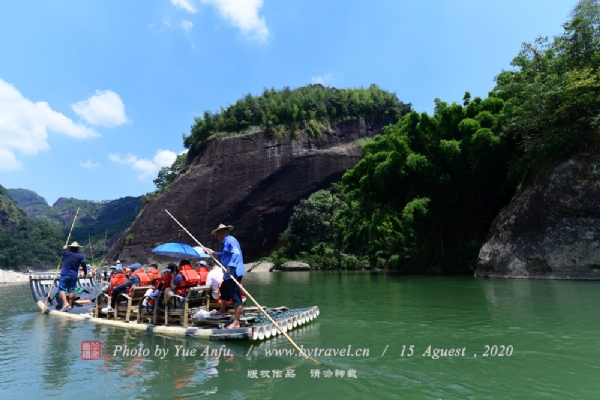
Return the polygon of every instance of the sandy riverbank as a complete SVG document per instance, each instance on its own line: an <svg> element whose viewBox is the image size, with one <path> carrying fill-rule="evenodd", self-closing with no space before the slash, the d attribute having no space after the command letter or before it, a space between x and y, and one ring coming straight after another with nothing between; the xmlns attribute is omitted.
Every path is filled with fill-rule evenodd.
<svg viewBox="0 0 600 400"><path fill-rule="evenodd" d="M28 282L29 280L29 275L23 273L17 272L10 270L0 270L0 284L13 283L17 283Z"/></svg>

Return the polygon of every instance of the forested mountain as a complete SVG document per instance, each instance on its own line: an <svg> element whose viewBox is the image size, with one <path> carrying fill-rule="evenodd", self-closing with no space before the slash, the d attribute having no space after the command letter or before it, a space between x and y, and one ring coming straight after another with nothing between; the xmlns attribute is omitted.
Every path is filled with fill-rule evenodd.
<svg viewBox="0 0 600 400"><path fill-rule="evenodd" d="M140 210L139 197L127 197L115 200L98 202L68 198L59 198L52 207L48 206L44 198L27 189L9 189L8 193L17 201L20 206L26 209L35 220L46 222L61 231L66 239L77 210L79 207L79 213L72 234L72 240L77 240L83 247L82 251L89 259L89 263L93 261L97 263L101 260L108 250L131 224L135 219Z"/></svg>
<svg viewBox="0 0 600 400"><path fill-rule="evenodd" d="M523 186L535 180L545 180L557 164L571 157L584 157L596 172L600 163L600 7L598 0L582 0L575 7L570 19L563 25L564 33L553 39L539 38L533 43L525 43L511 64L513 69L501 72L496 78L496 86L485 99L464 95L463 104L448 104L436 98L434 115L412 112L363 147L363 159L344 175L341 185L329 191L316 193L296 207L290 226L282 237L284 245L272 255L276 262L290 258L303 259L317 267L334 268L377 266L413 273L472 273L479 250L496 215ZM315 226L327 226L332 231L324 237L313 234Z"/></svg>
<svg viewBox="0 0 600 400"><path fill-rule="evenodd" d="M0 269L17 269L27 267L46 267L55 266L59 258L59 252L63 245L63 233L54 225L45 221L37 221L30 217L25 210L19 207L5 188L0 185Z"/></svg>

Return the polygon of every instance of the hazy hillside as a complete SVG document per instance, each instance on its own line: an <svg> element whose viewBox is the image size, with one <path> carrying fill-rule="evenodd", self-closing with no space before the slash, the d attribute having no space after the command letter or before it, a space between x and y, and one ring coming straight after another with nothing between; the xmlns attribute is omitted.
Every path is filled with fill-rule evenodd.
<svg viewBox="0 0 600 400"><path fill-rule="evenodd" d="M115 200L98 202L68 198L60 198L50 207L44 198L31 190L23 189L9 189L8 191L14 200L23 208L37 221L45 221L62 231L66 239L78 207L79 209L78 218L72 233L72 240L78 241L81 245L85 246L83 251L91 262L97 264L107 251L119 238L135 219L140 210L139 197L126 197Z"/></svg>
<svg viewBox="0 0 600 400"><path fill-rule="evenodd" d="M18 205L26 211L30 216L35 217L42 213L49 211L50 207L44 198L33 191L25 189L7 189L11 197L16 201Z"/></svg>

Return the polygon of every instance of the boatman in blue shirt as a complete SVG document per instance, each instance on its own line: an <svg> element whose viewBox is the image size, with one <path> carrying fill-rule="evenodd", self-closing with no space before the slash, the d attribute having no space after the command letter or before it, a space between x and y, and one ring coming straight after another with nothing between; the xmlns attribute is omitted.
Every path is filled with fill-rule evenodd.
<svg viewBox="0 0 600 400"><path fill-rule="evenodd" d="M214 257L219 259L221 263L227 270L223 277L223 281L220 288L221 296L221 310L216 314L224 315L226 311L226 304L229 300L233 300L234 312L234 321L226 329L231 329L240 328L239 321L242 309L242 297L240 288L232 279L233 276L240 284L245 271L242 253L239 243L234 237L229 234L233 227L220 224L212 233L223 245L221 252L216 252L208 248L203 249L205 253L210 254Z"/></svg>
<svg viewBox="0 0 600 400"><path fill-rule="evenodd" d="M72 308L74 300L74 291L77 281L80 264L83 268L84 274L84 279L87 278L87 270L85 257L79 251L80 246L74 241L68 246L64 246L61 254L64 259L63 266L60 276L58 287L59 295L63 306L60 311L67 312ZM69 301L67 302L66 291L69 293Z"/></svg>

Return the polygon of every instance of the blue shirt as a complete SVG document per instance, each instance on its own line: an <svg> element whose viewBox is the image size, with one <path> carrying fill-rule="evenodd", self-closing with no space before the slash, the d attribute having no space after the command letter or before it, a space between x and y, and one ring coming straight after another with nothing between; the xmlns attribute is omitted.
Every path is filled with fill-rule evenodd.
<svg viewBox="0 0 600 400"><path fill-rule="evenodd" d="M63 249L61 253L64 259L63 266L61 273L62 276L66 276L77 277L78 275L80 265L86 268L86 262L85 258L82 253L68 251Z"/></svg>
<svg viewBox="0 0 600 400"><path fill-rule="evenodd" d="M172 280L171 285L176 286L180 283L184 281L185 280L184 276L180 273L176 275L176 277Z"/></svg>
<svg viewBox="0 0 600 400"><path fill-rule="evenodd" d="M230 274L237 276L242 276L245 272L242 253L239 243L233 236L229 235L224 238L222 251L217 254L223 266L226 268L230 267ZM226 274L223 275L224 280L230 280L231 278Z"/></svg>
<svg viewBox="0 0 600 400"><path fill-rule="evenodd" d="M137 275L131 275L129 279L124 283L112 289L115 290L120 290L136 285L140 285L140 281Z"/></svg>

